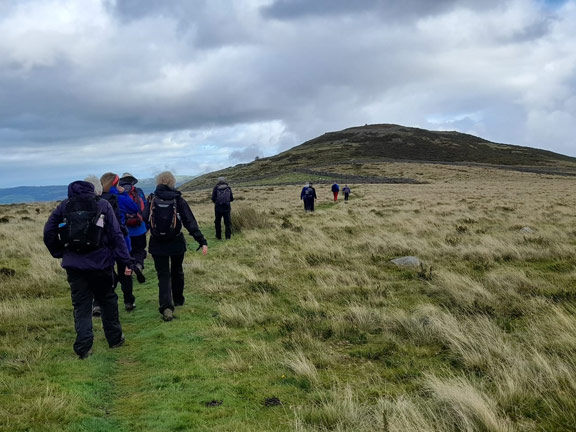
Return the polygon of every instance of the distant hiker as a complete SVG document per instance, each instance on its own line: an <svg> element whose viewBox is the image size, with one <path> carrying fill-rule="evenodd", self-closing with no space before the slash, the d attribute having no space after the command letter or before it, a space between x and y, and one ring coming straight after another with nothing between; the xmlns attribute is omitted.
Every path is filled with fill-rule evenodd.
<svg viewBox="0 0 576 432"><path fill-rule="evenodd" d="M61 266L66 270L74 311L75 328L77 336L74 345L74 350L81 360L91 355L93 345L92 304L94 299L98 300L102 311L102 322L104 333L110 348L120 347L124 342L124 338L118 312L118 298L114 291L113 268L115 261L121 262L127 275L131 273L132 259L129 255L121 230L110 204L96 196L93 184L85 181L75 181L68 186L68 198L59 204L51 214L44 228L44 242L53 257L62 259Z"/></svg>
<svg viewBox="0 0 576 432"><path fill-rule="evenodd" d="M125 241L129 252L131 251L131 240L128 229L126 225L128 214L134 214L141 210L139 207L128 195L123 187L119 185L119 175L109 172L102 175L100 179L103 187L103 198L110 201L113 207L116 206L116 214L120 225L123 232ZM117 270L118 280L121 286L125 308L129 312L135 309L135 298L133 292L133 282L132 275L126 275L124 265L119 261Z"/></svg>
<svg viewBox="0 0 576 432"><path fill-rule="evenodd" d="M347 201L349 200L349 196L351 191L349 186L348 185L344 185L346 186L342 189L343 193L344 191L345 201Z"/></svg>
<svg viewBox="0 0 576 432"><path fill-rule="evenodd" d="M221 220L224 219L225 231L225 238L230 240L231 234L231 223L230 219L231 207L230 203L234 200L232 190L226 182L224 177L219 177L217 185L214 187L211 198L213 203L215 204L215 218L214 222L215 226L216 238L221 240Z"/></svg>
<svg viewBox="0 0 576 432"><path fill-rule="evenodd" d="M157 187L154 193L149 196L150 202L149 208L145 210L144 216L150 228L149 252L153 258L158 277L159 297L159 310L164 321L172 321L174 307L183 305L186 300L183 294L184 284L183 260L187 247L187 242L181 230L183 225L187 230L202 247L202 252L205 256L208 250L206 240L199 229L195 218L188 204L182 197L181 192L175 189L175 178L171 172L165 171L156 176Z"/></svg>
<svg viewBox="0 0 576 432"><path fill-rule="evenodd" d="M336 183L334 183L331 188L334 197L334 201L337 201L338 197L338 195L340 188L338 184Z"/></svg>
<svg viewBox="0 0 576 432"><path fill-rule="evenodd" d="M129 173L124 173L119 180L119 184L125 189L125 192L136 204L139 210L135 213L127 213L125 217L127 230L130 238L131 248L130 254L135 260L135 264L134 271L139 282L142 283L146 281L142 271L144 267L144 262L147 255L146 248L147 244L146 239L147 227L143 217L144 212L148 204L146 197L142 189L135 186L139 180Z"/></svg>
<svg viewBox="0 0 576 432"><path fill-rule="evenodd" d="M314 202L317 198L315 190L312 185L312 183L306 183L301 192L301 199L304 203L304 208L306 212L314 212Z"/></svg>

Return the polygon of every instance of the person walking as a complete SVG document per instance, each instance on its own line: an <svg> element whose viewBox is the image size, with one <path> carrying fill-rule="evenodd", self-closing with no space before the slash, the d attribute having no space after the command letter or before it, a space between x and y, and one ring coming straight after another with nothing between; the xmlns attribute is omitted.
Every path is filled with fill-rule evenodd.
<svg viewBox="0 0 576 432"><path fill-rule="evenodd" d="M44 227L43 240L51 255L55 258L62 259L61 266L66 270L68 282L70 286L76 335L73 349L80 359L84 359L91 355L94 337L92 318L92 305L94 299L98 300L102 310L102 323L105 336L110 348L116 348L122 346L125 340L119 319L118 306L118 298L114 290L113 268L115 261L122 262L127 275L131 274L132 259L129 254L119 225L113 210L109 203L96 195L94 185L85 181L75 181L68 185L68 199L61 202L51 214Z"/></svg>
<svg viewBox="0 0 576 432"><path fill-rule="evenodd" d="M341 190L344 192L345 201L347 201L349 200L349 196L351 191L349 186L348 185L344 185L346 186Z"/></svg>
<svg viewBox="0 0 576 432"><path fill-rule="evenodd" d="M123 187L119 185L119 176L111 172L107 172L101 176L101 181L103 189L102 197L107 200L117 203L117 215L118 221L121 225L128 251L131 252L131 240L126 223L128 214L135 214L140 210L136 203L130 198ZM124 265L119 262L117 268L118 282L120 283L123 294L123 298L126 311L130 312L134 310L136 306L133 290L133 283L132 274L126 275ZM96 307L99 306L96 302Z"/></svg>
<svg viewBox="0 0 576 432"><path fill-rule="evenodd" d="M230 204L234 199L232 191L230 187L226 182L224 177L219 177L217 185L213 189L212 195L211 199L215 206L215 218L214 222L215 226L215 235L218 240L221 240L221 220L224 219L225 231L225 237L227 240L231 238L231 222L230 218L231 208Z"/></svg>
<svg viewBox="0 0 576 432"><path fill-rule="evenodd" d="M304 208L307 213L314 212L314 203L316 198L317 200L316 192L311 183L306 183L301 192L301 199L304 203Z"/></svg>
<svg viewBox="0 0 576 432"><path fill-rule="evenodd" d="M333 193L334 201L337 201L338 197L338 194L340 189L338 184L336 183L334 183L331 188L331 189Z"/></svg>
<svg viewBox="0 0 576 432"><path fill-rule="evenodd" d="M186 239L181 231L182 227L186 228L189 233L200 245L205 256L208 250L207 243L186 200L182 196L181 192L175 189L175 178L171 172L165 171L156 176L157 186L154 193L149 196L150 204L143 214L150 228L149 252L152 256L158 277L159 297L159 311L164 321L172 321L175 307L184 305L185 299L183 294L184 286L183 260L187 247Z"/></svg>
<svg viewBox="0 0 576 432"><path fill-rule="evenodd" d="M148 203L145 195L142 189L135 186L139 180L129 173L124 173L119 180L119 184L124 189L126 194L136 203L138 210L136 213L127 213L125 217L128 234L130 238L131 248L130 254L135 260L135 265L134 270L139 283L145 283L145 277L142 272L147 254L146 250L147 242L146 236L148 229L143 217L144 212Z"/></svg>

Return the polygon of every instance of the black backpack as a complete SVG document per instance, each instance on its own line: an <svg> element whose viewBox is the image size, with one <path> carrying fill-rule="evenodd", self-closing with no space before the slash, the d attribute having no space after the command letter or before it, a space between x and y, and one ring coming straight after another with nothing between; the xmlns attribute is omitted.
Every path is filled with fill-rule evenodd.
<svg viewBox="0 0 576 432"><path fill-rule="evenodd" d="M177 209L177 199L168 200L164 200L156 196L154 196L151 201L149 222L150 226L151 235L160 240L165 241L173 239L181 232L182 224Z"/></svg>
<svg viewBox="0 0 576 432"><path fill-rule="evenodd" d="M76 253L83 254L91 252L102 247L102 234L104 227L104 215L100 211L97 204L99 198L87 199L70 198L65 205L63 215L63 221L59 226L59 237L65 248Z"/></svg>
<svg viewBox="0 0 576 432"><path fill-rule="evenodd" d="M228 187L224 188L217 188L216 191L216 197L215 204L220 206L229 205L231 201L231 189Z"/></svg>
<svg viewBox="0 0 576 432"><path fill-rule="evenodd" d="M304 194L306 198L313 198L314 196L314 189L312 187L308 187L305 192L305 194Z"/></svg>

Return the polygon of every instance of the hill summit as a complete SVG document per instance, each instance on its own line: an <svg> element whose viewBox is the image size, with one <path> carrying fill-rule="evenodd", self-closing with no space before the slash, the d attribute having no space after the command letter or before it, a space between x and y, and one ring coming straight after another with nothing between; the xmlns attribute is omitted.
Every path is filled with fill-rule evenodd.
<svg viewBox="0 0 576 432"><path fill-rule="evenodd" d="M182 186L184 191L213 185L220 175L235 183L254 184L269 184L266 180L273 180L275 184L301 181L302 175L322 174L321 167L334 165L360 163L398 161L468 164L479 164L514 167L536 167L542 170L545 166L552 170L562 167L576 168L576 159L549 151L513 145L496 143L468 134L452 131L434 131L391 124L376 124L349 128L335 132L329 132L275 156L259 159L247 164L241 164L201 176Z"/></svg>

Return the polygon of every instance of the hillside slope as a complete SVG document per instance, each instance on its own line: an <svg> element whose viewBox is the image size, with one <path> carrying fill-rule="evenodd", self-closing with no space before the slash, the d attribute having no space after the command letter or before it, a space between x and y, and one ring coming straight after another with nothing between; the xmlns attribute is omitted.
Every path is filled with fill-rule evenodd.
<svg viewBox="0 0 576 432"><path fill-rule="evenodd" d="M294 183L315 175L314 180L329 179L325 172L319 167L340 164L375 162L394 160L425 162L467 163L514 167L538 167L541 171L544 167L549 171L568 168L576 169L576 159L548 151L526 147L494 143L475 136L451 131L433 131L390 124L379 124L350 128L335 132L329 132L275 156L260 159L247 164L241 164L201 176L183 185L182 190L190 190L212 185L220 175L237 184L265 184ZM395 179L399 182L409 182L410 179ZM373 178L374 182L378 182L378 178Z"/></svg>

